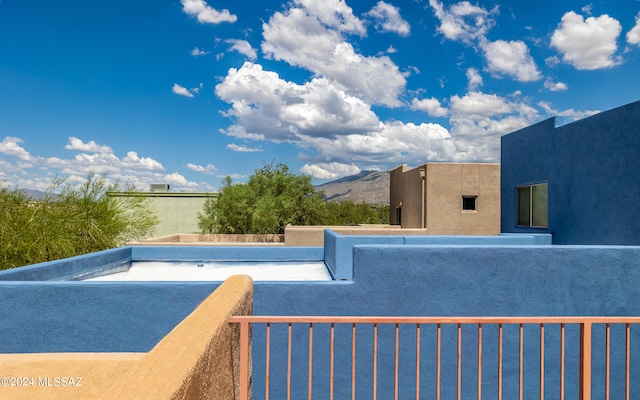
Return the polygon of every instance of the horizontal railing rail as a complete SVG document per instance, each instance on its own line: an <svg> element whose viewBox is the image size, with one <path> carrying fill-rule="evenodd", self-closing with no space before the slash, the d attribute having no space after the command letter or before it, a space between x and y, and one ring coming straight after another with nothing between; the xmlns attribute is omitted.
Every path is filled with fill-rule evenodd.
<svg viewBox="0 0 640 400"><path fill-rule="evenodd" d="M314 331L320 326L328 326L322 334L328 335L329 367L328 391L330 400L334 398L336 375L336 353L344 353L344 346L337 352L336 327L343 325L350 329L350 368L350 392L352 400L356 398L357 356L363 345L358 343L359 333L366 329L367 337L372 342L366 345L372 374L367 380L374 400L378 395L380 354L382 347L379 332L381 326L390 325L395 348L388 351L394 355L392 378L394 399L408 397L400 395L400 368L406 368L406 355L401 356L400 343L408 341L414 346L412 388L416 399L420 399L423 381L424 347L428 348L435 370L428 375L434 377L435 400L441 399L443 383L443 359L447 357L455 359L455 397L459 400L463 398L463 381L467 388L469 373L463 370L463 358L468 359L470 347L476 359L471 367L475 370L475 397L480 400L488 382L482 381L488 375L495 376L494 388L498 399L502 400L505 383L517 380L517 399L531 398L530 390L525 391L525 378L531 375L530 364L525 363L525 327L533 326L536 331L537 346L537 381L535 385L542 400L550 389L545 386L548 377L554 375L553 381L558 383L556 398L565 400L566 374L577 379L578 397L582 400L590 400L592 393L592 374L593 350L597 349L598 358L603 364L604 395L596 397L607 399L611 397L612 351L611 327L617 325L624 327L623 345L617 345L616 356L622 356L622 366L623 384L624 398L630 400L631 325L640 324L640 317L457 317L295 316L233 316L229 322L240 325L240 399L249 400L251 391L251 332L256 333L256 325L264 325L264 360L253 359L253 367L259 364L264 365L264 387L265 399L269 399L272 349L272 327L283 323L286 331L286 397L292 399L292 376L305 368L307 398L311 399L314 392L314 353ZM572 352L580 355L577 364L578 372L567 374L567 361L566 331L571 326L575 328L579 348ZM306 345L305 366L293 365L294 341L293 325L303 327ZM510 356L518 366L509 368L513 374L505 376L505 330L508 326L517 345L517 354ZM427 346L422 338L427 327L433 332L434 342ZM593 344L593 325L599 326L598 337L604 335L603 343ZM406 332L406 325L416 333L409 339L401 339L401 331ZM454 344L454 355L444 354L443 343ZM545 353L553 350L555 364L545 363ZM463 340L470 328L474 332L472 343ZM485 344L491 341L491 358L485 352ZM483 373L483 368L492 363L492 373ZM550 350L547 342L552 340L558 344ZM469 368L469 362L464 362L465 368ZM552 332L546 339L545 332ZM617 392L615 398L623 398Z"/></svg>

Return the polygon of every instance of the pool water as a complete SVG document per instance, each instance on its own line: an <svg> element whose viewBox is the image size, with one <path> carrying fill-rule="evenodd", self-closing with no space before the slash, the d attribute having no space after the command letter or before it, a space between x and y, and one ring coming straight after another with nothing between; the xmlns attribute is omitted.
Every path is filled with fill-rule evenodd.
<svg viewBox="0 0 640 400"><path fill-rule="evenodd" d="M233 261L229 262L211 261L170 262L162 261L137 261L132 263L131 267L126 271L85 279L89 281L222 281L232 275L243 274L251 276L254 281L323 281L332 280L324 261L310 262L241 262Z"/></svg>

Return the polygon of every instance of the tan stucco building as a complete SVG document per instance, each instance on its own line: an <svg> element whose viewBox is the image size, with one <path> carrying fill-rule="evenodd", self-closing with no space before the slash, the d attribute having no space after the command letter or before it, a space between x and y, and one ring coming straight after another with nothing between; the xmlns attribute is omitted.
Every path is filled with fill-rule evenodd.
<svg viewBox="0 0 640 400"><path fill-rule="evenodd" d="M390 171L390 223L405 228L421 228L427 230L426 234L441 235L492 235L500 233L500 165L485 163L427 163L409 170L406 164Z"/></svg>

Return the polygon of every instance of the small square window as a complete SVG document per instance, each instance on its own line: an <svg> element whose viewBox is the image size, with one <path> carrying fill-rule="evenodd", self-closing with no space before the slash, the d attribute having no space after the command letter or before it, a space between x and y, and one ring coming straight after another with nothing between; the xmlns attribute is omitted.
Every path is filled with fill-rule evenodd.
<svg viewBox="0 0 640 400"><path fill-rule="evenodd" d="M477 197L475 196L463 196L462 201L463 199L462 210L465 211L475 211L476 209Z"/></svg>

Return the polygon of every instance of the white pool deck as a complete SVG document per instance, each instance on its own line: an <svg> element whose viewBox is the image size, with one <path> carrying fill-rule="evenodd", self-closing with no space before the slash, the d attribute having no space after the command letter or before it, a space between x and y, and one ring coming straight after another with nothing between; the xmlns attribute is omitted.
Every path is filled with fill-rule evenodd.
<svg viewBox="0 0 640 400"><path fill-rule="evenodd" d="M324 262L228 262L198 261L182 262L148 261L133 262L128 271L122 272L86 279L86 281L223 281L230 276L238 274L250 275L254 281L323 281L332 280Z"/></svg>

